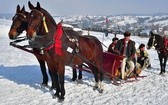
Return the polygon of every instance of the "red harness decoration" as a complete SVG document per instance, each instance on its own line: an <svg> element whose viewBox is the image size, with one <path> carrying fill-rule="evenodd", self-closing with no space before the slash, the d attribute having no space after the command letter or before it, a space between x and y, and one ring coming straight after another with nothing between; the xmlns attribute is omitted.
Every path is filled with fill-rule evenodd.
<svg viewBox="0 0 168 105"><path fill-rule="evenodd" d="M55 51L56 54L61 55L62 55L62 44L61 39L63 32L62 28L62 24L60 22L57 26L56 32L54 34L54 44L53 44L50 46L44 49L45 50L49 50L54 47Z"/></svg>
<svg viewBox="0 0 168 105"><path fill-rule="evenodd" d="M54 35L55 43L54 41L55 52L56 54L61 55L62 55L62 44L61 39L63 32L62 28L62 24L60 22L57 26L57 30Z"/></svg>

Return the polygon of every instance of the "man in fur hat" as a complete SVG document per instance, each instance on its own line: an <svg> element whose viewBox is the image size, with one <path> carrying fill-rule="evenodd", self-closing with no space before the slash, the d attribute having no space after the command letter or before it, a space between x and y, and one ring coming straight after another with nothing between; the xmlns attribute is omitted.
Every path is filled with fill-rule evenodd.
<svg viewBox="0 0 168 105"><path fill-rule="evenodd" d="M115 36L112 40L112 42L109 46L108 48L108 52L115 53L114 50L115 47L119 39L116 37Z"/></svg>
<svg viewBox="0 0 168 105"><path fill-rule="evenodd" d="M127 31L124 33L124 38L119 40L117 43L114 51L119 55L123 56L124 58L121 64L121 78L124 79L130 75L130 73L132 73L135 67L135 54L136 50L135 46L135 42L130 39L131 33ZM127 63L129 67L128 70L129 68L129 73L128 71L127 75L125 75L126 65Z"/></svg>

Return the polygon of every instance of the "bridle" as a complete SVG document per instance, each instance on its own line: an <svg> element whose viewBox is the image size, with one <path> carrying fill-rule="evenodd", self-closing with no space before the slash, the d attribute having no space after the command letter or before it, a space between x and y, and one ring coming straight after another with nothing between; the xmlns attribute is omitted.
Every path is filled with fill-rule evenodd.
<svg viewBox="0 0 168 105"><path fill-rule="evenodd" d="M156 42L155 44L156 37L155 39L155 35L154 34L152 42L152 46L150 47L154 47L158 44Z"/></svg>
<svg viewBox="0 0 168 105"><path fill-rule="evenodd" d="M48 35L49 33L48 28L46 22L46 17L43 15L45 14L40 11L36 9L32 9L32 13L34 10L34 12L38 12L39 16L41 19L40 21L39 19L39 23L34 25L35 24L32 24L27 27L32 28L33 28L37 30L38 27L42 24L45 30L46 34L44 35L37 35L33 37L30 41L32 44L35 40L42 39L46 39L48 37L52 37ZM72 38L67 34L66 33L63 29L63 32L70 42L75 43L77 47L79 47L79 43L77 38L76 37ZM46 45L47 47L48 45L50 49L50 47L55 41L53 37L52 40L50 40ZM30 13L30 15L32 15L31 17L34 17L32 16L34 15ZM76 50L76 52L80 52L78 51ZM43 23L40 22L41 20L42 22ZM41 49L43 49L42 47Z"/></svg>
<svg viewBox="0 0 168 105"><path fill-rule="evenodd" d="M158 43L155 43L156 40L155 35L151 37L152 39L152 44L149 49L152 49L150 48L154 49L155 49L155 48L157 44ZM148 45L148 47L149 47L149 46Z"/></svg>
<svg viewBox="0 0 168 105"><path fill-rule="evenodd" d="M16 13L14 17L11 19L14 21L18 15L21 16L21 22L19 22L19 25L15 26L17 25L12 25L12 28L16 29L20 26L22 22L26 22L27 18L27 16L21 13Z"/></svg>
<svg viewBox="0 0 168 105"><path fill-rule="evenodd" d="M46 33L50 32L49 31L46 23L46 18L42 12L36 9L32 9L32 11L38 12L40 16L42 22ZM29 26L27 27L33 28L37 30L39 30L38 27L40 26L41 22L39 22L36 26L33 24L32 24ZM33 16L30 12L31 16L32 18Z"/></svg>

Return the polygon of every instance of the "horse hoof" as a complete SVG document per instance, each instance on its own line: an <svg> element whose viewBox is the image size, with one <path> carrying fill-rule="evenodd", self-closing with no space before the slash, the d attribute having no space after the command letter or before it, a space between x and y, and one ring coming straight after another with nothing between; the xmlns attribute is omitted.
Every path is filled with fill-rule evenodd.
<svg viewBox="0 0 168 105"><path fill-rule="evenodd" d="M52 88L51 86L49 90L51 90L49 91L56 90L56 87L52 86Z"/></svg>
<svg viewBox="0 0 168 105"><path fill-rule="evenodd" d="M75 81L76 81L76 78L73 78L70 80Z"/></svg>
<svg viewBox="0 0 168 105"><path fill-rule="evenodd" d="M56 92L53 96L53 99L59 98L61 96L57 93Z"/></svg>
<svg viewBox="0 0 168 105"><path fill-rule="evenodd" d="M46 83L42 83L41 86L48 86L48 84Z"/></svg>
<svg viewBox="0 0 168 105"><path fill-rule="evenodd" d="M160 72L159 75L165 74L164 73L164 72Z"/></svg>
<svg viewBox="0 0 168 105"><path fill-rule="evenodd" d="M41 84L41 88L48 88L50 87L46 84Z"/></svg>
<svg viewBox="0 0 168 105"><path fill-rule="evenodd" d="M63 97L65 96L60 96L58 100L58 102L63 102L65 98Z"/></svg>
<svg viewBox="0 0 168 105"><path fill-rule="evenodd" d="M99 89L99 93L103 93L103 89Z"/></svg>
<svg viewBox="0 0 168 105"><path fill-rule="evenodd" d="M93 89L93 90L97 90L98 88L98 86L94 86Z"/></svg>
<svg viewBox="0 0 168 105"><path fill-rule="evenodd" d="M165 77L166 76L164 72L160 73L161 76Z"/></svg>

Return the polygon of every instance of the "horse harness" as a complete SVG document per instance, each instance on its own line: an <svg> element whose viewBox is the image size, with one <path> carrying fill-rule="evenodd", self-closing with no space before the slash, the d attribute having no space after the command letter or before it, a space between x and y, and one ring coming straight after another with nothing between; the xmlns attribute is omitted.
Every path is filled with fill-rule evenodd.
<svg viewBox="0 0 168 105"><path fill-rule="evenodd" d="M71 46L65 45L66 44L62 43L62 46L68 49L65 50L70 53L71 55L72 53L72 55L71 59L69 63L71 66L72 62L73 64L74 58L75 55L81 59L85 62L87 62L93 65L93 66L97 66L95 64L91 62L81 55L79 53L79 41L77 37L78 36L72 35L70 35L74 37L70 37L65 31L64 28L62 28L63 32L70 42L74 43L75 45L75 47L73 48L69 47ZM51 39L53 40L51 40L47 43L46 43L45 47L41 47L40 50L41 50L40 54L44 54L44 51L42 50L48 50L54 47L53 45L55 42L54 38ZM48 32L48 28L47 26L45 17L41 11L35 9L31 10L33 11L33 10L38 12L42 18L43 25L46 33L48 34L49 30ZM36 35L34 40L32 40L32 42L35 41L36 38L40 39L45 38L50 35L38 36ZM37 48L36 46L32 46L33 49L34 47ZM28 26L31 27L35 27L33 26ZM39 44L38 42L37 46Z"/></svg>

